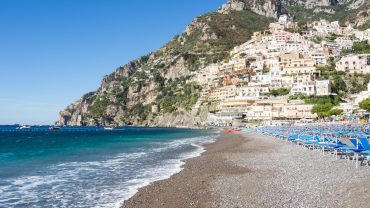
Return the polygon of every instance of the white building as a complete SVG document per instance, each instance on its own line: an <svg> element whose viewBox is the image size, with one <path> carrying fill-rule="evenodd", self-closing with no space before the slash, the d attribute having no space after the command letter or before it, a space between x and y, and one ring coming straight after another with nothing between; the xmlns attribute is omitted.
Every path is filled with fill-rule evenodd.
<svg viewBox="0 0 370 208"><path fill-rule="evenodd" d="M361 41L368 40L370 37L370 29L368 29L364 31L355 31L354 34L357 40Z"/></svg>
<svg viewBox="0 0 370 208"><path fill-rule="evenodd" d="M368 89L367 91L363 91L357 94L355 94L351 95L350 100L353 104L357 104L366 99L370 98L370 82L368 85Z"/></svg>
<svg viewBox="0 0 370 208"><path fill-rule="evenodd" d="M280 15L279 19L278 20L279 24L283 25L287 24L289 19L288 20L288 15L284 14L285 15Z"/></svg>
<svg viewBox="0 0 370 208"><path fill-rule="evenodd" d="M315 95L315 84L313 83L300 83L298 84L294 84L292 88L290 93L293 95L299 95L301 94L307 96Z"/></svg>
<svg viewBox="0 0 370 208"><path fill-rule="evenodd" d="M260 86L245 86L237 88L237 96L236 98L257 98L261 95L259 94L264 94L269 93L269 89L268 87Z"/></svg>
<svg viewBox="0 0 370 208"><path fill-rule="evenodd" d="M254 105L248 107L246 112L244 113L245 117L245 120L251 121L252 120L272 120L273 116L273 112L272 105Z"/></svg>
<svg viewBox="0 0 370 208"><path fill-rule="evenodd" d="M326 96L331 94L331 85L330 80L316 80L315 83L315 94L318 96Z"/></svg>
<svg viewBox="0 0 370 208"><path fill-rule="evenodd" d="M327 64L327 60L328 60L324 53L320 52L316 51L318 52L315 52L311 53L311 56L314 62L315 66L323 66Z"/></svg>
<svg viewBox="0 0 370 208"><path fill-rule="evenodd" d="M339 49L342 50L348 50L352 49L353 45L353 41L350 37L344 36L342 37L337 37L335 41L339 46Z"/></svg>

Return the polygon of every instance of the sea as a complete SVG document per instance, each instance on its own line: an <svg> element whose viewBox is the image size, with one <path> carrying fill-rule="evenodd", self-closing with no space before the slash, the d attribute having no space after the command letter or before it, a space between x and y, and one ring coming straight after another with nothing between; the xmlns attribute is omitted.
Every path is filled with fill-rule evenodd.
<svg viewBox="0 0 370 208"><path fill-rule="evenodd" d="M113 130L106 130L102 127L63 127L59 130L51 131L48 126L33 126L29 129L17 130L17 126L0 126L0 207L118 207L127 199L134 195L140 187L146 186L152 182L168 178L182 170L183 160L198 156L204 151L204 145L214 142L219 134L217 130L204 130L157 128L127 127L118 127Z"/></svg>

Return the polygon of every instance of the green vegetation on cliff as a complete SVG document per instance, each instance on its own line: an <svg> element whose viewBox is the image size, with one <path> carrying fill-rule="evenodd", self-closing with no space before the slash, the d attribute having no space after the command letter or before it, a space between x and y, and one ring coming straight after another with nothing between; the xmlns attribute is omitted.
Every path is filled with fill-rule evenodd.
<svg viewBox="0 0 370 208"><path fill-rule="evenodd" d="M192 107L197 101L200 95L201 87L195 83L191 82L192 83L186 83L187 77L182 77L170 82L161 90L161 94L157 98L157 102L160 106L161 110L166 113L172 113L177 110L182 109L187 110L185 111L190 111Z"/></svg>
<svg viewBox="0 0 370 208"><path fill-rule="evenodd" d="M199 66L199 58L205 58L205 64L214 63L224 60L228 56L228 52L234 47L248 41L253 34L253 32L265 30L274 19L262 16L248 10L249 11L233 11L228 14L223 14L216 12L203 15L197 18L195 22L191 24L189 33L185 33L180 36L177 36L165 46L167 52L173 55L179 55L186 56L186 60L190 60L189 65L190 67L195 66Z"/></svg>
<svg viewBox="0 0 370 208"><path fill-rule="evenodd" d="M365 1L363 5L356 9L351 9L348 3L352 3L350 2L339 4L332 6L322 7L321 6L319 10L317 7L313 8L307 8L303 6L300 6L296 4L284 5L284 10L292 16L294 16L296 21L302 20L309 21L324 19L331 21L339 21L341 24L350 23L356 24L359 18L367 18L369 14L367 12L370 6L370 3ZM364 29L370 28L370 22L368 21L363 24L359 25L359 29Z"/></svg>
<svg viewBox="0 0 370 208"><path fill-rule="evenodd" d="M90 116L93 118L101 118L106 117L105 113L104 113L107 107L110 103L110 101L105 97L96 97L94 101L91 109Z"/></svg>

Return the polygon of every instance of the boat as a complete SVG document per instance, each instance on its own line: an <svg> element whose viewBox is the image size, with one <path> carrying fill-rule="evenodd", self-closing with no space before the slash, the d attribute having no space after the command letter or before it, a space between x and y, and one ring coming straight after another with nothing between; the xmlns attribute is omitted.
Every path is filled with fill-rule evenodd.
<svg viewBox="0 0 370 208"><path fill-rule="evenodd" d="M52 126L48 128L50 129L48 130L52 130L52 131L56 130L60 130L60 127L56 126Z"/></svg>
<svg viewBox="0 0 370 208"><path fill-rule="evenodd" d="M235 129L225 129L224 132L229 133L237 132L241 132L242 130L243 129L239 129L233 128Z"/></svg>
<svg viewBox="0 0 370 208"><path fill-rule="evenodd" d="M28 125L21 125L16 128L18 130L30 129L32 127Z"/></svg>
<svg viewBox="0 0 370 208"><path fill-rule="evenodd" d="M115 128L111 127L104 127L104 130L113 130Z"/></svg>

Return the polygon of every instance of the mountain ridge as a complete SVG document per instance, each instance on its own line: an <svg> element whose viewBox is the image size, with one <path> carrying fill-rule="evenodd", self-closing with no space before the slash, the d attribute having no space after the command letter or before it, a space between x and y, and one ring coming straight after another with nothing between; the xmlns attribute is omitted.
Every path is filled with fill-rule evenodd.
<svg viewBox="0 0 370 208"><path fill-rule="evenodd" d="M369 23L370 19L369 15L370 13L370 2L365 0L230 0L220 8L219 12L223 13L227 13L227 11L234 10L238 11L243 10L250 10L255 12L258 14L270 17L277 18L282 14L287 14L298 20L301 19L317 20L321 18L331 20L338 20L345 24L352 23L359 26Z"/></svg>

